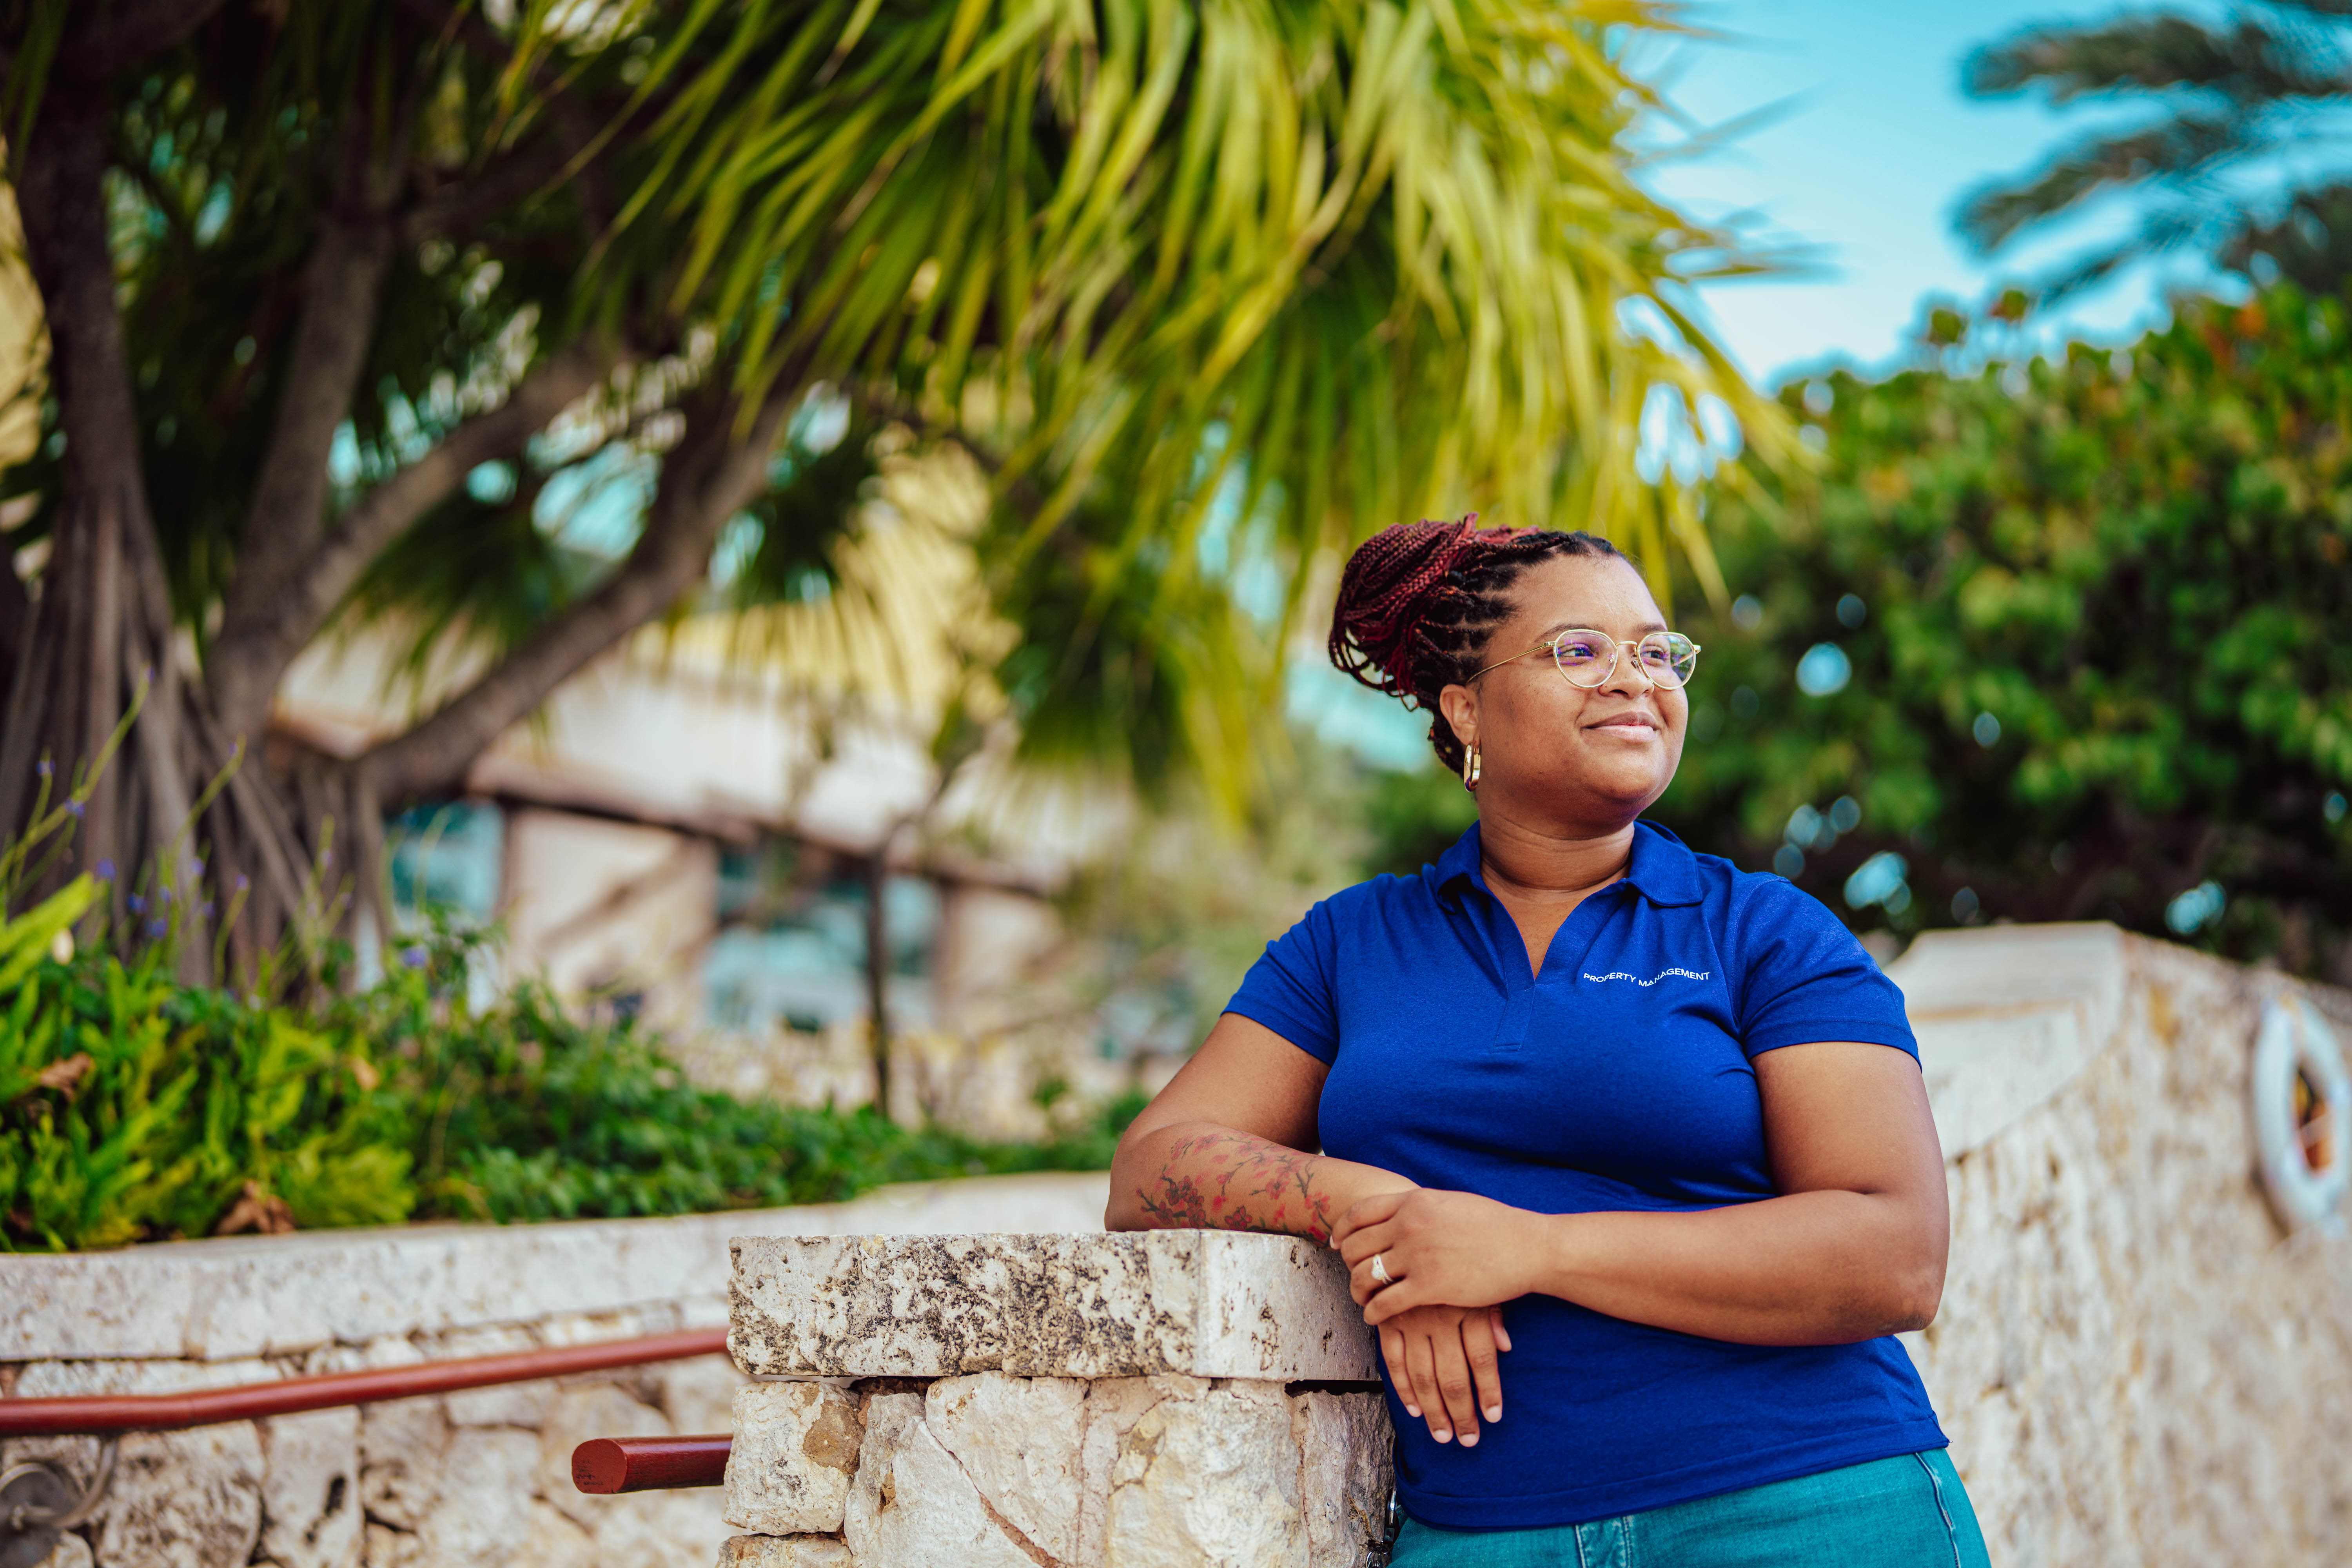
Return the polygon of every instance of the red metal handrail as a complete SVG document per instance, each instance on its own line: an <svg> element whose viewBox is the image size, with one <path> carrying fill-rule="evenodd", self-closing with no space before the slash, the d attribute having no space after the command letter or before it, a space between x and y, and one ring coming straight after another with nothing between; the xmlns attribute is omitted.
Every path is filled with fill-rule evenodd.
<svg viewBox="0 0 2352 1568"><path fill-rule="evenodd" d="M572 1455L574 1488L582 1493L610 1494L642 1490L715 1487L722 1485L732 1439L725 1434L690 1436L600 1438L580 1444Z"/></svg>
<svg viewBox="0 0 2352 1568"><path fill-rule="evenodd" d="M725 1352L727 1330L715 1328L620 1341L309 1377L179 1394L0 1399L0 1436L98 1435L132 1431L168 1431L231 1421L247 1420Z"/></svg>

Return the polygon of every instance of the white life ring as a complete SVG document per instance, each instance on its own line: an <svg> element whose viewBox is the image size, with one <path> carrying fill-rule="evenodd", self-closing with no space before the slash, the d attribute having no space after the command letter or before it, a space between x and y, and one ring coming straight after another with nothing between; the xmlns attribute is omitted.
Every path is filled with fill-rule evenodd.
<svg viewBox="0 0 2352 1568"><path fill-rule="evenodd" d="M2352 1193L2352 1073L2332 1028L2306 1000L2295 996L2265 1004L2252 1062L2251 1098L2258 1168L2270 1202L2289 1232L2315 1226L2333 1235L2346 1230L2347 1193Z"/></svg>

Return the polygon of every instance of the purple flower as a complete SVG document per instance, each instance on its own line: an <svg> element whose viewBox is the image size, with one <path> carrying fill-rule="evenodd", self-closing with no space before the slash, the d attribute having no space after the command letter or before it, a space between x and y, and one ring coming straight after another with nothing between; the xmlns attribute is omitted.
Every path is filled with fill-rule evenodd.
<svg viewBox="0 0 2352 1568"><path fill-rule="evenodd" d="M192 858L185 864L185 873L192 878L199 878L205 873L205 864L201 858Z"/></svg>
<svg viewBox="0 0 2352 1568"><path fill-rule="evenodd" d="M428 956L426 949L421 945L413 945L403 950L400 955L401 961L404 965L413 969L422 968L425 965Z"/></svg>
<svg viewBox="0 0 2352 1568"><path fill-rule="evenodd" d="M79 820L84 816L84 804L79 800L70 800L66 805L66 809L69 816Z"/></svg>
<svg viewBox="0 0 2352 1568"><path fill-rule="evenodd" d="M111 881L116 874L116 868L110 858L101 858L95 871L99 880L102 882Z"/></svg>
<svg viewBox="0 0 2352 1568"><path fill-rule="evenodd" d="M201 913L205 918L209 919L213 917L215 911L215 906L212 901L206 900L200 906Z"/></svg>
<svg viewBox="0 0 2352 1568"><path fill-rule="evenodd" d="M158 889L157 901L159 906L170 904L172 898L172 894L170 889L166 888Z"/></svg>
<svg viewBox="0 0 2352 1568"><path fill-rule="evenodd" d="M246 891L249 887L249 879L245 875L241 874L236 879L235 890L240 892Z"/></svg>
<svg viewBox="0 0 2352 1568"><path fill-rule="evenodd" d="M331 867L335 861L331 849L321 850L320 857L320 863L321 867Z"/></svg>
<svg viewBox="0 0 2352 1568"><path fill-rule="evenodd" d="M131 894L127 899L127 905L131 912L134 914L143 912L145 906L144 898L136 894Z"/></svg>
<svg viewBox="0 0 2352 1568"><path fill-rule="evenodd" d="M37 773L39 777L47 778L53 775L53 765L50 760L47 758L43 758L37 763Z"/></svg>
<svg viewBox="0 0 2352 1568"><path fill-rule="evenodd" d="M150 921L147 930L151 937L159 938L164 935L168 929L167 922L160 918Z"/></svg>

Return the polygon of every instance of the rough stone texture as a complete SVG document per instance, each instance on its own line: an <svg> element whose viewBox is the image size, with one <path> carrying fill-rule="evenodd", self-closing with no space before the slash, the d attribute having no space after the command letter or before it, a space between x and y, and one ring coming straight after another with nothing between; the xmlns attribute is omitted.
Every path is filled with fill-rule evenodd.
<svg viewBox="0 0 2352 1568"><path fill-rule="evenodd" d="M645 1370L663 1410L667 1414L676 1431L681 1434L720 1435L732 1431L732 1402L736 1390L746 1385L744 1377L726 1359L712 1356L663 1363Z"/></svg>
<svg viewBox="0 0 2352 1568"><path fill-rule="evenodd" d="M1213 1386L1208 1381L1171 1373L1150 1377L1105 1379L1088 1384L1080 1454L1081 1486L1076 1527L1076 1561L1088 1568L1098 1568L1106 1557L1112 1473L1128 1434L1154 1405L1167 1398L1195 1399Z"/></svg>
<svg viewBox="0 0 2352 1568"><path fill-rule="evenodd" d="M724 1522L771 1537L840 1531L863 1434L856 1402L845 1392L823 1383L751 1384L737 1390L732 1402L733 1439L726 1470Z"/></svg>
<svg viewBox="0 0 2352 1568"><path fill-rule="evenodd" d="M1391 1488L1393 1436L1382 1396L1377 1393L1346 1394L1308 1391L1292 1401L1293 1433L1302 1457L1300 1508L1306 1522L1308 1568L1360 1568L1370 1543L1385 1539L1387 1500Z"/></svg>
<svg viewBox="0 0 2352 1568"><path fill-rule="evenodd" d="M879 1395L867 1399L859 1466L845 1512L844 1539L859 1568L1036 1568L1036 1559L1013 1543L955 1460L931 1436L923 1422L923 1397L909 1394Z"/></svg>
<svg viewBox="0 0 2352 1568"><path fill-rule="evenodd" d="M926 1392L925 1425L941 1446L953 1456L984 1500L1027 1542L1059 1562L1076 1555L1078 1504L1083 1486L1081 1447L1087 1384L1079 1380L1060 1378L1023 1379L997 1372L935 1381Z"/></svg>
<svg viewBox="0 0 2352 1568"><path fill-rule="evenodd" d="M1108 1195L1107 1175L1040 1174L904 1185L839 1205L689 1216L530 1225L420 1227L231 1237L63 1256L14 1256L0 1264L0 1363L90 1358L218 1361L306 1352L321 1346L660 1306L673 1326L717 1326L727 1319L727 1237L748 1230L819 1235L920 1234L993 1229L1078 1232L1098 1229Z"/></svg>
<svg viewBox="0 0 2352 1568"><path fill-rule="evenodd" d="M365 1560L368 1568L501 1568L530 1541L533 1518L533 1492L541 1444L533 1433L514 1429L457 1428L445 1453L436 1493L411 1531L370 1529Z"/></svg>
<svg viewBox="0 0 2352 1568"><path fill-rule="evenodd" d="M364 1512L369 1521L400 1531L416 1531L439 1495L451 1430L439 1400L414 1399L366 1406L361 1411L362 1497Z"/></svg>
<svg viewBox="0 0 2352 1568"><path fill-rule="evenodd" d="M254 1424L239 1422L169 1434L133 1434L123 1436L114 1476L98 1522L93 1552L100 1568L236 1568L251 1560L261 1529L263 1456Z"/></svg>
<svg viewBox="0 0 2352 1568"><path fill-rule="evenodd" d="M757 1213L527 1226L449 1226L195 1241L72 1257L0 1257L0 1388L20 1396L166 1392L625 1338L725 1321L729 1235L748 1224L826 1235L1030 1227L1077 1233L1098 1226L1108 1188L1102 1175L1041 1175L883 1188L851 1204ZM583 1436L729 1432L730 1397L745 1378L721 1357L468 1392L131 1442L117 1498L53 1568L708 1568L728 1534L717 1489L585 1498L571 1487L569 1451ZM74 1437L0 1442L0 1463L51 1458L78 1483L89 1476L96 1441Z"/></svg>
<svg viewBox="0 0 2352 1568"><path fill-rule="evenodd" d="M722 1547L718 1568L856 1568L845 1543L833 1536L795 1536L786 1537L747 1535L731 1537Z"/></svg>
<svg viewBox="0 0 2352 1568"><path fill-rule="evenodd" d="M261 1487L264 1518L257 1558L287 1568L351 1568L358 1562L362 1542L358 1411L343 1408L278 1417L258 1424L265 1465Z"/></svg>
<svg viewBox="0 0 2352 1568"><path fill-rule="evenodd" d="M1906 1336L1936 1403L1998 1563L2012 1566L2205 1563L2297 1565L2352 1560L2352 1244L2310 1232L2284 1238L2253 1178L2247 1108L2248 1068L2263 1001L2293 990L2309 998L2352 1048L2352 996L2098 928L2012 928L1924 939L1890 972L1910 996L1950 1162L1954 1234L1942 1313L1924 1335ZM2015 1093L2001 1083L2026 1057L2021 1045L1972 1070L1948 1052L1944 1084L1936 1070L1948 1031L1996 1039L2001 1017L2021 1019L2018 1038L2063 1039L2060 1014L2074 1017L2084 1043L2072 1076Z"/></svg>
<svg viewBox="0 0 2352 1568"><path fill-rule="evenodd" d="M739 1367L753 1376L940 1376L994 1370L1024 1376L1113 1377L1170 1373L1266 1381L1374 1379L1376 1345L1348 1294L1343 1265L1330 1250L1294 1237L1205 1231L1159 1231L1127 1235L991 1235L904 1237L742 1237L736 1240L730 1346Z"/></svg>
<svg viewBox="0 0 2352 1568"><path fill-rule="evenodd" d="M1235 1383L1186 1399L1168 1398L1151 1407L1124 1438L1111 1475L1106 1568L1285 1568L1307 1562L1307 1533L1300 1503L1300 1457L1292 1433L1291 1412L1279 1385Z"/></svg>

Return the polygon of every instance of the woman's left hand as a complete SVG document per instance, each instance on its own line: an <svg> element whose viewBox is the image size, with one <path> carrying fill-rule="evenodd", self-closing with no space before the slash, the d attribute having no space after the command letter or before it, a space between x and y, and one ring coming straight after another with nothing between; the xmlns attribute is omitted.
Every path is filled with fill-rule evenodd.
<svg viewBox="0 0 2352 1568"><path fill-rule="evenodd" d="M1333 1228L1332 1241L1349 1267L1351 1291L1368 1323L1375 1326L1412 1308L1433 1304L1473 1309L1513 1300L1536 1289L1545 1249L1538 1215L1469 1193L1422 1189L1368 1196L1350 1206ZM1386 1282L1375 1275L1376 1258Z"/></svg>

